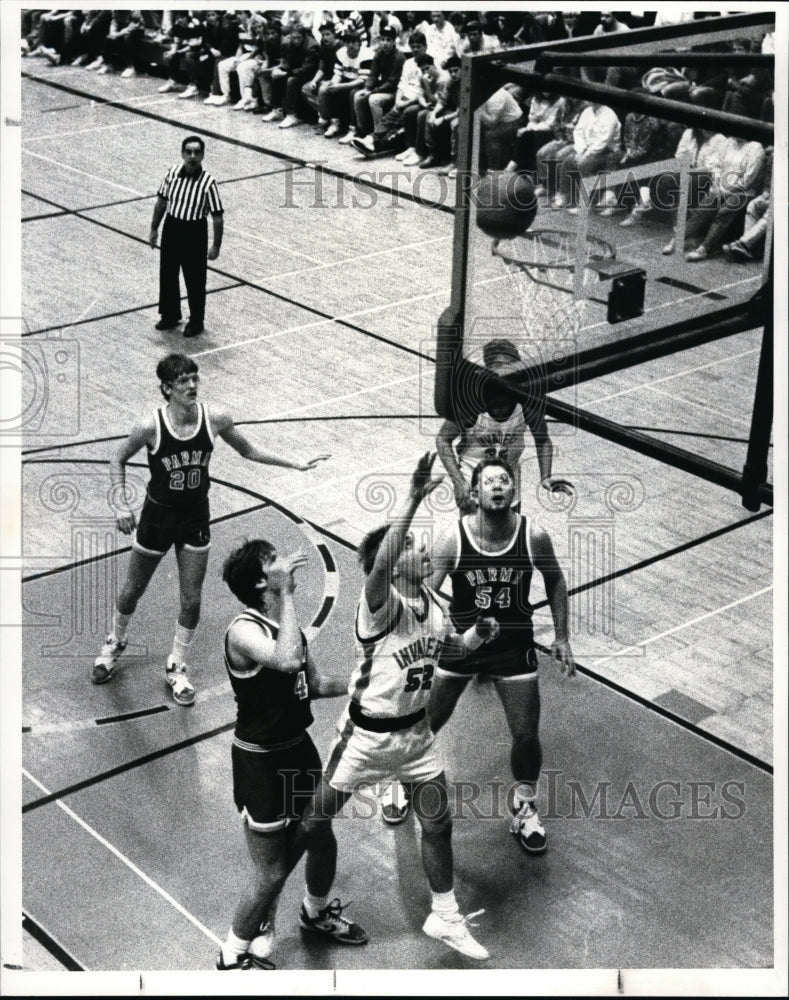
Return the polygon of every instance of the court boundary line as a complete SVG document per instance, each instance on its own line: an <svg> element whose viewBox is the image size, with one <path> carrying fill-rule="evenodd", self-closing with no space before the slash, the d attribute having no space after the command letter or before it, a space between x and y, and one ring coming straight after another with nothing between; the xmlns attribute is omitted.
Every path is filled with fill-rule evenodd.
<svg viewBox="0 0 789 1000"><path fill-rule="evenodd" d="M234 720L148 753L142 756L76 782L56 792L46 791L46 794L23 805L21 812L25 814L52 803L109 779L120 775L171 754L198 744L233 729L236 723Z"/></svg>
<svg viewBox="0 0 789 1000"><path fill-rule="evenodd" d="M58 941L56 937L45 929L42 923L30 915L29 911L23 907L22 914L22 928L68 971L77 972L90 971L87 967L80 964L62 944Z"/></svg>
<svg viewBox="0 0 789 1000"><path fill-rule="evenodd" d="M22 78L102 104L109 104L131 114L139 115L175 128L189 128L195 133L223 142L276 158L301 167L308 167L320 173L388 194L395 198L402 198L424 208L430 208L454 215L454 207L443 203L422 198L412 192L393 188L339 169L243 140L228 136L210 129L191 124L187 126L175 119L142 108L138 108L124 102L105 98L23 71Z"/></svg>
<svg viewBox="0 0 789 1000"><path fill-rule="evenodd" d="M57 800L58 807L89 834L103 847L108 850L120 861L124 864L147 885L156 892L194 926L217 945L221 947L222 941L206 927L180 903L110 842L61 800ZM23 773L26 778L35 784L44 792L48 793L46 787L23 768Z"/></svg>

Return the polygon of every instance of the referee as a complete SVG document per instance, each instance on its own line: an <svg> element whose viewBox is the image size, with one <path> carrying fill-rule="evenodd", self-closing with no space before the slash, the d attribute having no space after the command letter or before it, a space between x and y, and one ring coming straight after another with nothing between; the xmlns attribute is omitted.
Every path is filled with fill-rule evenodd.
<svg viewBox="0 0 789 1000"><path fill-rule="evenodd" d="M159 224L164 216L160 260L159 301L160 320L156 325L157 331L174 329L181 320L179 271L183 270L191 316L184 330L185 338L203 333L206 289L207 260L216 260L219 255L223 233L223 210L216 182L202 167L205 145L202 139L196 136L187 136L181 146L183 164L171 167L159 189L153 213L149 241L152 248L157 246ZM206 215L212 215L213 229L213 245L208 249L208 231Z"/></svg>

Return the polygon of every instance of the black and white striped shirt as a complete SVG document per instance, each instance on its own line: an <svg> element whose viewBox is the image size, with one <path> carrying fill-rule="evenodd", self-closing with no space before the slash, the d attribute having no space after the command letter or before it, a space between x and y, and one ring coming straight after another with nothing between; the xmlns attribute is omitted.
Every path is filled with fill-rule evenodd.
<svg viewBox="0 0 789 1000"><path fill-rule="evenodd" d="M198 174L191 176L187 173L183 165L174 165L167 173L158 191L158 196L164 198L168 204L167 210L169 215L180 221L198 221L205 218L209 212L213 214L223 213L223 209L216 182L212 176L202 169Z"/></svg>

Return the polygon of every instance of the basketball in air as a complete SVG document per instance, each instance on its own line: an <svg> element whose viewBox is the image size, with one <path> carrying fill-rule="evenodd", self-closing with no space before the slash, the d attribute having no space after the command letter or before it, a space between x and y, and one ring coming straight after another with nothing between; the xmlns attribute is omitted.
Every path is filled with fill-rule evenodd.
<svg viewBox="0 0 789 1000"><path fill-rule="evenodd" d="M481 178L475 197L477 208L476 224L488 236L501 239L512 238L528 230L535 218L537 211L537 201L532 180L527 175L501 171L491 171Z"/></svg>

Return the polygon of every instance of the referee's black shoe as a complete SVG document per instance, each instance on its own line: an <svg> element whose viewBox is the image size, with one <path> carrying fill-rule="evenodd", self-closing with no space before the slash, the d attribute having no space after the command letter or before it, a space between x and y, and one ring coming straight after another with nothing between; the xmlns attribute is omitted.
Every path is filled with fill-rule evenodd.
<svg viewBox="0 0 789 1000"><path fill-rule="evenodd" d="M204 327L194 325L190 320L186 325L183 332L183 337L191 337L196 336L204 332Z"/></svg>
<svg viewBox="0 0 789 1000"><path fill-rule="evenodd" d="M171 330L177 327L181 321L180 318L176 319L172 319L163 317L155 326L156 331L162 331Z"/></svg>

